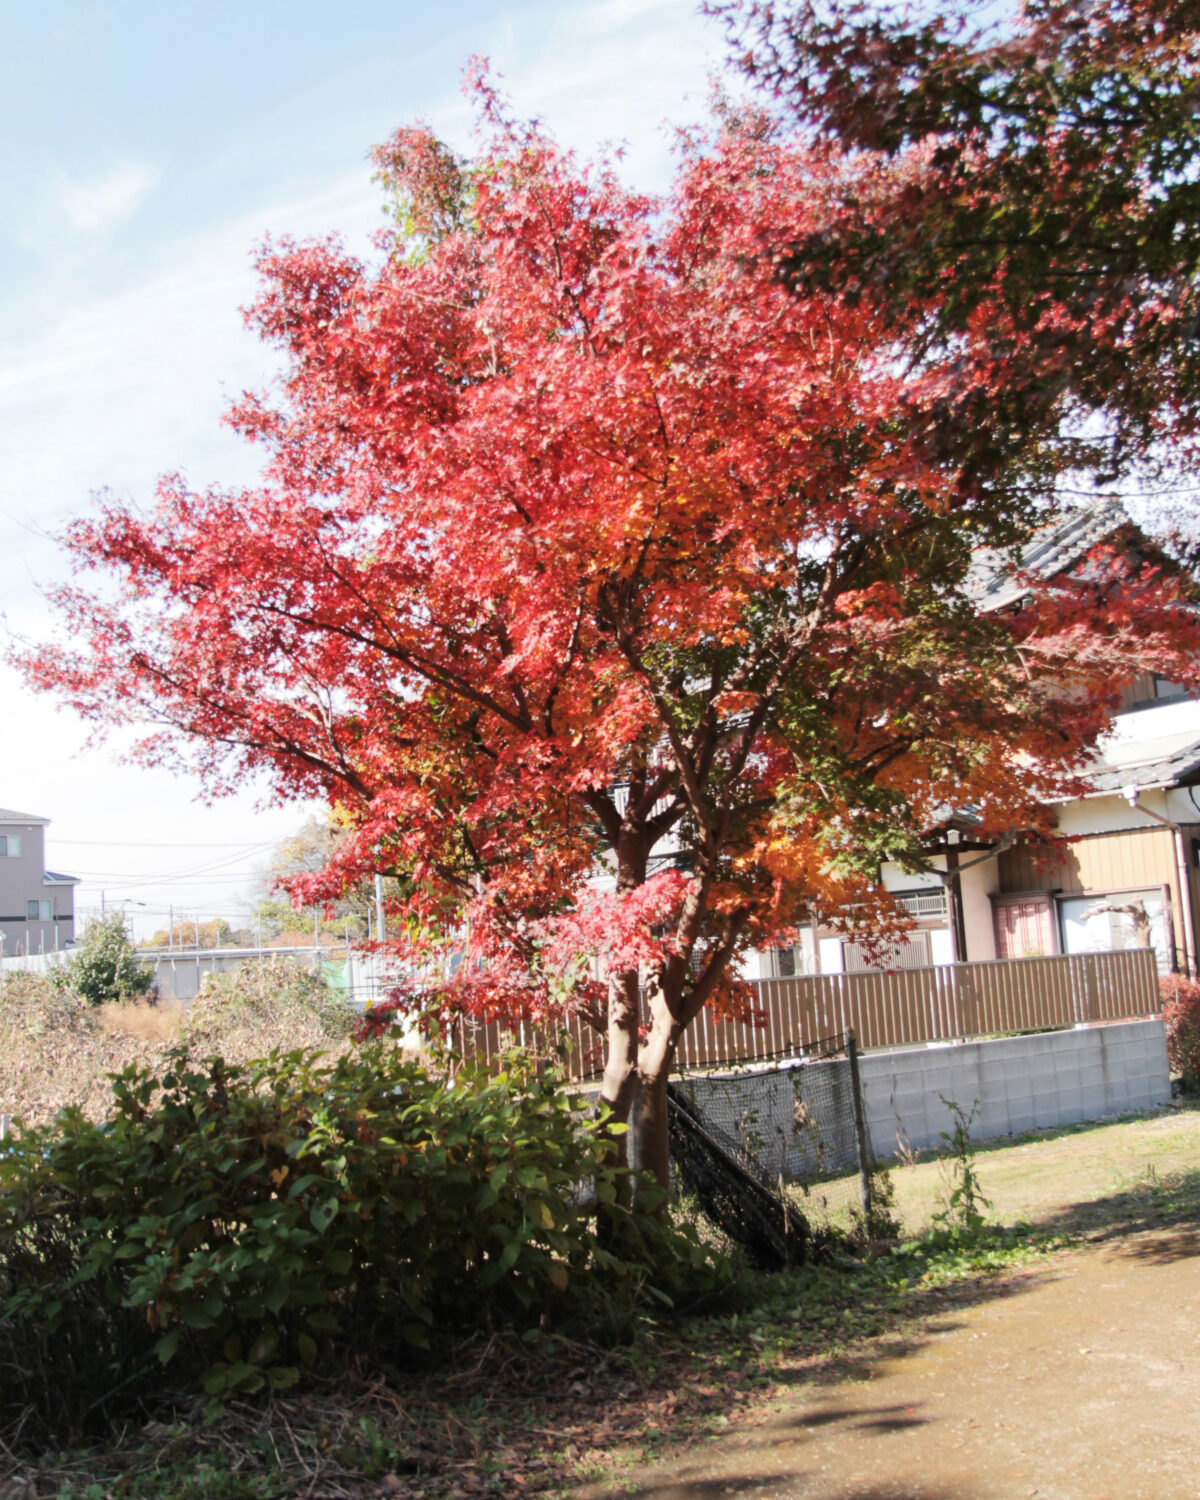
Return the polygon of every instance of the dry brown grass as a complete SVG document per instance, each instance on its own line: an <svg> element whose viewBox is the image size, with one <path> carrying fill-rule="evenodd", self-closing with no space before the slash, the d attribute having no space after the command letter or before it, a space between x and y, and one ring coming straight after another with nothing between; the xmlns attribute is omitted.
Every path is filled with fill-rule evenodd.
<svg viewBox="0 0 1200 1500"><path fill-rule="evenodd" d="M101 1030L109 1036L124 1036L141 1040L156 1046L169 1046L174 1044L179 1035L183 1010L179 1005L155 1004L139 1001L120 1003L108 1003L97 1008L96 1014Z"/></svg>
<svg viewBox="0 0 1200 1500"><path fill-rule="evenodd" d="M356 1020L344 1004L310 969L286 959L249 962L240 968L207 978L199 996L182 1011L180 1041L197 1053L218 1053L230 1061L244 1062L277 1048L285 1050L308 1049L339 1051L346 1045Z"/></svg>
<svg viewBox="0 0 1200 1500"><path fill-rule="evenodd" d="M218 1055L241 1064L277 1048L340 1051L347 1045L354 1018L315 976L283 960L257 963L207 979L199 997L188 1007L159 1006L138 1002L91 1007L46 976L24 973L5 975L0 993L0 1111L34 1125L50 1121L64 1106L77 1105L91 1118L103 1118L112 1103L109 1076L133 1064L157 1069L171 1048L183 1046L200 1056Z"/></svg>

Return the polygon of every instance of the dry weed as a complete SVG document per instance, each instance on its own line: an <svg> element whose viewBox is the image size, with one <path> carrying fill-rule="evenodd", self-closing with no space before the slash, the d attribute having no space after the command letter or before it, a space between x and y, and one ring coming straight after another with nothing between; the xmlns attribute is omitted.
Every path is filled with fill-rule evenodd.
<svg viewBox="0 0 1200 1500"><path fill-rule="evenodd" d="M179 1034L182 1010L177 1004L153 1004L139 1001L106 1003L98 1007L97 1014L100 1027L107 1035L132 1037L157 1045L169 1046L174 1044Z"/></svg>
<svg viewBox="0 0 1200 1500"><path fill-rule="evenodd" d="M358 1020L341 998L327 988L320 975L287 959L250 962L237 969L206 977L198 997L182 1011L180 1041L196 1053L218 1053L230 1061L244 1062L275 1050L313 1049L343 1051Z"/></svg>
<svg viewBox="0 0 1200 1500"><path fill-rule="evenodd" d="M109 1076L134 1063L156 1069L172 1047L186 1046L198 1056L219 1055L241 1064L277 1048L340 1051L348 1045L355 1018L317 976L284 960L256 963L207 979L199 997L185 1008L133 1002L92 1007L48 976L26 973L5 976L0 991L0 1111L34 1125L49 1122L62 1108L76 1104L91 1119L103 1118L112 1104Z"/></svg>
<svg viewBox="0 0 1200 1500"><path fill-rule="evenodd" d="M6 977L0 1000L0 1111L32 1124L46 1122L67 1105L77 1105L95 1119L106 1113L112 1099L108 1074L119 1071L132 1062L150 1063L156 1055L154 1047L142 1038L105 1031L96 1011L43 975L21 974Z"/></svg>

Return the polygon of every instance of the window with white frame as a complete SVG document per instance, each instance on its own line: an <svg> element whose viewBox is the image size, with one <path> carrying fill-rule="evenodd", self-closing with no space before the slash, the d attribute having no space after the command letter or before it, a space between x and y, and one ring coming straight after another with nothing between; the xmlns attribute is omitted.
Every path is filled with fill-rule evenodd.
<svg viewBox="0 0 1200 1500"><path fill-rule="evenodd" d="M1160 973L1170 972L1172 960L1167 894L1162 887L1059 899L1063 949L1067 954L1119 950L1142 947L1154 949Z"/></svg>
<svg viewBox="0 0 1200 1500"><path fill-rule="evenodd" d="M53 903L49 900L28 900L27 905L27 920L40 920L47 921L53 919Z"/></svg>
<svg viewBox="0 0 1200 1500"><path fill-rule="evenodd" d="M21 837L17 835L0 835L0 857L19 857L21 853Z"/></svg>
<svg viewBox="0 0 1200 1500"><path fill-rule="evenodd" d="M814 973L817 968L814 950L814 937L810 927L799 929L796 944L777 947L767 951L764 977L785 978Z"/></svg>

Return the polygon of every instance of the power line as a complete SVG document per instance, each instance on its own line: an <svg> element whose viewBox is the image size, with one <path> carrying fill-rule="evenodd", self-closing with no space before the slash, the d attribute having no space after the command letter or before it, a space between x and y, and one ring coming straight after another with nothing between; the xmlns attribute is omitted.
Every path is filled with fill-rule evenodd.
<svg viewBox="0 0 1200 1500"><path fill-rule="evenodd" d="M260 849L273 847L277 841L265 840L249 843L242 841L197 841L179 840L160 842L140 841L71 839L48 836L46 843L56 845L123 848L227 848L242 849L248 852Z"/></svg>
<svg viewBox="0 0 1200 1500"><path fill-rule="evenodd" d="M223 870L230 865L236 864L245 858L243 853L197 866L155 874L142 874L126 872L81 872L79 877L91 881L111 877L120 889L146 884L166 884L189 880L193 877L203 876L212 871ZM238 878L250 878L254 872L247 871Z"/></svg>

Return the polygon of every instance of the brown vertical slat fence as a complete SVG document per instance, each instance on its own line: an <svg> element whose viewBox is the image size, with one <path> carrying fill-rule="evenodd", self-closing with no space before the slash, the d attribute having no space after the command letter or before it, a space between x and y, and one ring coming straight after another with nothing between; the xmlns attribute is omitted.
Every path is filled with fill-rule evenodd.
<svg viewBox="0 0 1200 1500"><path fill-rule="evenodd" d="M800 976L756 982L761 1025L717 1019L705 1010L679 1041L680 1064L698 1067L799 1053L821 1040L853 1030L861 1048L882 1048L1052 1029L1156 1014L1161 1007L1155 953L1151 949L1004 960L882 972ZM597 1072L601 1038L575 1016L559 1031L458 1021L454 1039L461 1055L489 1062L514 1043L551 1055L565 1040L568 1069L578 1077Z"/></svg>

